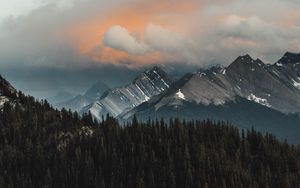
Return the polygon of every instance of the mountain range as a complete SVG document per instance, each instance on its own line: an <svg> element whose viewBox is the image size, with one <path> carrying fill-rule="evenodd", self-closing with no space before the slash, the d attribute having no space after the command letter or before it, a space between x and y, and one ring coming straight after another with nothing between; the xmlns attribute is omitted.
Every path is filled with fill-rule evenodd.
<svg viewBox="0 0 300 188"><path fill-rule="evenodd" d="M279 61L272 65L265 64L259 59L254 60L248 55L238 57L236 60L227 67L217 66L205 70L201 69L194 73L188 74L173 84L169 90L149 101L149 104L155 104L155 109L157 110L164 106L169 105L179 106L184 101L209 106L207 105L221 106L227 103L236 101L237 98L243 98L257 103L261 105L281 112L287 114L296 114L300 112L300 54L295 54L287 52Z"/></svg>
<svg viewBox="0 0 300 188"><path fill-rule="evenodd" d="M102 82L98 82L94 85L82 95L78 95L72 98L54 105L56 108L65 108L80 112L81 114L90 112L94 118L101 120L103 116L110 115L117 118L121 121L127 121L136 116L141 120L165 118L183 118L187 120L199 120L203 119L222 120L226 120L236 125L241 128L249 129L253 127L258 130L264 132L268 131L283 139L287 139L292 142L296 142L300 141L300 120L299 116L300 110L300 54L288 52L274 64L266 64L259 59L254 59L248 55L240 56L233 61L229 66L225 67L218 65L212 67L208 69L200 69L192 73L188 73L178 80L175 80L162 69L157 66L145 71L132 81L132 83L122 87L110 88ZM17 93L15 89L1 76L1 86L0 107L9 100L9 95Z"/></svg>
<svg viewBox="0 0 300 188"><path fill-rule="evenodd" d="M298 114L300 110L300 54L295 54L287 52L282 58L272 65L265 64L259 59L254 60L248 55L238 57L236 60L227 67L217 66L205 70L201 69L194 73L188 74L173 84L169 90L157 96L135 108L119 116L119 119L127 120L132 118L135 114L139 119L177 117L187 119L202 119L227 120L243 128L249 128L253 127L263 132L271 131L279 137L297 142L300 132L300 123Z"/></svg>
<svg viewBox="0 0 300 188"><path fill-rule="evenodd" d="M106 84L100 81L98 81L93 85L82 95L77 95L74 97L60 102L53 105L57 108L60 109L64 108L73 110L74 111L80 111L86 106L92 103L100 98L104 92L108 90L109 88Z"/></svg>
<svg viewBox="0 0 300 188"><path fill-rule="evenodd" d="M64 90L61 90L57 92L55 96L50 97L46 99L49 103L53 104L57 104L62 102L65 101L69 100L74 97L72 93Z"/></svg>
<svg viewBox="0 0 300 188"><path fill-rule="evenodd" d="M187 74L178 80L175 80L163 70L156 66L140 74L132 83L125 86L109 89L104 83L98 82L83 95L79 95L71 99L54 105L59 108L65 107L84 113L90 111L95 118L100 119L108 113L113 116L122 119L127 119L141 109L140 105L144 103L153 104L157 110L165 106L179 106L183 101L206 106L210 105L221 106L234 101L238 98L245 99L286 114L298 114L300 111L300 54L288 52L274 64L265 64L259 59L253 59L248 55L240 56L227 67L217 65L207 69L200 69L192 73Z"/></svg>

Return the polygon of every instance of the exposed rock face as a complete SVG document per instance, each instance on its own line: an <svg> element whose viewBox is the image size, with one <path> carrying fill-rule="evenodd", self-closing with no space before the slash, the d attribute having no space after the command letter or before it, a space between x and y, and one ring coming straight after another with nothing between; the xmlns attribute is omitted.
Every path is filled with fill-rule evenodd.
<svg viewBox="0 0 300 188"><path fill-rule="evenodd" d="M264 132L271 132L280 138L288 140L295 143L299 142L300 130L300 120L299 116L287 114L292 113L300 113L300 80L298 70L298 59L294 55L283 62L280 60L273 65L267 65L258 59L254 60L248 55L238 57L232 64L227 67L216 66L206 70L200 70L195 73L187 75L175 83L166 92L154 97L150 100L119 116L120 120L130 120L135 114L139 119L146 120L149 118L156 119L164 118L165 119L179 117L178 118L199 120L200 119L227 120L241 128L251 129L253 127L258 130Z"/></svg>
<svg viewBox="0 0 300 188"><path fill-rule="evenodd" d="M109 87L105 84L104 83L99 81L100 82L95 83L92 87L87 90L84 95L78 95L67 100L65 100L56 104L55 105L56 108L61 109L63 108L68 109L79 112L80 111L85 107L89 105L100 98L103 94L103 93L109 89Z"/></svg>
<svg viewBox="0 0 300 188"><path fill-rule="evenodd" d="M265 64L259 59L253 59L248 55L240 56L227 67L217 66L205 70L201 69L192 74L188 74L178 81L174 82L164 71L157 67L143 73L130 84L126 86L107 90L103 95L103 88L106 88L101 82L98 86L90 89L85 95L77 97L58 106L74 109L83 113L90 111L94 117L101 119L102 115L110 114L115 117L127 118L134 114L138 106L145 102L152 106L157 110L165 106L173 106L177 107L183 103L183 101L207 106L210 105L220 106L233 101L238 97L251 101L287 114L300 112L300 54L286 52L282 58L272 65Z"/></svg>
<svg viewBox="0 0 300 188"><path fill-rule="evenodd" d="M168 106L173 106L177 108L183 101L201 105L214 105L219 106L234 101L238 97L246 99L260 104L266 107L274 109L283 113L300 113L300 78L299 74L300 66L300 54L286 53L278 62L273 65L267 65L258 59L254 60L248 55L238 57L235 61L225 68L221 66L215 66L207 70L200 70L193 74L188 75L177 82L165 93L148 102L149 104L143 106L153 106L156 111L163 107ZM137 108L126 114L122 114L122 118L128 118L142 109ZM178 97L178 92L180 92L180 97Z"/></svg>
<svg viewBox="0 0 300 188"><path fill-rule="evenodd" d="M4 103L11 101L16 95L17 97L17 92L15 88L6 80L0 75L0 107L1 109L4 105Z"/></svg>
<svg viewBox="0 0 300 188"><path fill-rule="evenodd" d="M106 115L107 113L115 117L130 110L144 102L149 100L150 98L163 92L169 88L173 81L163 70L158 67L155 67L150 70L144 72L138 77L133 81L133 83L123 87L111 89L105 92L100 99L89 105L84 108L81 112L86 112L90 111L94 117L101 120L101 117Z"/></svg>

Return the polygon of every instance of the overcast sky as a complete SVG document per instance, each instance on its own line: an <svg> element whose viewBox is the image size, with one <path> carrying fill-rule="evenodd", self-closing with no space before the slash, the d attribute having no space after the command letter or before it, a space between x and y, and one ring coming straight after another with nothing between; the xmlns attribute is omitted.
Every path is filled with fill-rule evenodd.
<svg viewBox="0 0 300 188"><path fill-rule="evenodd" d="M105 75L103 71L119 69L128 71L120 83L127 82L139 71L154 64L161 64L171 70L179 66L205 67L215 64L223 64L227 65L238 56L247 53L254 58L259 58L268 63L273 63L282 56L285 51L300 52L300 2L296 0L285 1L281 0L217 0L213 1L205 0L108 0L0 0L0 72L9 78L18 88L39 96L56 91L54 86L81 93L89 83L98 81L96 75ZM119 79L115 77L99 76L103 81L117 84ZM68 87L68 81L79 83L80 87ZM32 75L27 80L28 70ZM68 73L68 79L61 75ZM44 78L37 80L37 75ZM48 72L41 76L40 72ZM48 84L43 84L46 79ZM30 88L27 83L31 83Z"/></svg>
<svg viewBox="0 0 300 188"><path fill-rule="evenodd" d="M0 20L2 20L10 16L18 16L23 15L29 12L33 9L36 8L36 2L33 0L12 0L8 1L4 0L1 0L0 3L1 10L0 15Z"/></svg>

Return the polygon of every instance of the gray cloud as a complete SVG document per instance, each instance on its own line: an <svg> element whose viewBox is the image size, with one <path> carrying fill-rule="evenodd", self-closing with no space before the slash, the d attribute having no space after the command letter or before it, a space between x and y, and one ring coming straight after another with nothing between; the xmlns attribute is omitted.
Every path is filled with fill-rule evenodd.
<svg viewBox="0 0 300 188"><path fill-rule="evenodd" d="M229 64L236 56L247 53L271 63L275 61L286 51L300 51L300 4L298 0L285 1L279 0L257 0L249 1L225 0L213 1L201 0L202 4L198 11L186 15L178 13L158 13L154 19L145 24L144 31L140 32L138 37L124 25L113 23L103 39L99 38L99 45L103 44L117 50L129 53L134 56L141 56L161 51L162 62L166 62L170 67L176 64L184 65L188 64L196 67L205 66L218 63L223 64ZM139 71L122 65L127 64L133 65L137 62L122 61L121 65L110 65L79 53L74 46L75 42L61 33L76 23L84 23L92 18L106 20L106 15L100 13L113 12L117 8L130 6L137 2L143 4L141 0L116 0L110 1L88 0L64 0L54 1L46 0L42 5L25 15L17 17L10 17L3 21L0 27L0 71L16 84L20 89L31 90L45 90L54 91L56 87L68 87L75 82L79 82L75 75L89 74L94 76L82 76L82 87L68 89L78 92L84 90L84 84L98 81L96 71L92 74L85 70L97 70L99 78L107 80L112 79L100 70L132 70L132 76ZM41 79L28 78L31 73L36 78L40 78L40 70L51 83ZM36 82L34 88L24 88L23 85L27 82ZM132 77L115 78L115 83L119 80L128 82ZM156 23L157 18L162 18L165 24ZM104 46L98 47L94 49L101 51ZM67 78L60 79L65 75L74 79ZM42 87L44 83L48 83L48 87Z"/></svg>
<svg viewBox="0 0 300 188"><path fill-rule="evenodd" d="M232 58L241 53L251 52L256 56L262 57L269 62L280 56L285 50L300 51L299 35L300 20L295 18L299 13L300 6L298 1L264 0L266 1L255 0L250 2L245 0L239 1L234 0L218 1L211 2L203 0L200 10L184 21L188 24L181 26L190 31L187 35L161 26L153 21L153 25L149 22L145 28L143 40L138 39L127 30L126 26L116 26L107 31L103 41L107 46L136 55L157 51L165 52L166 61L173 61L172 54L180 62L184 62L202 65L208 63L213 59L221 61ZM8 18L0 27L0 57L2 61L1 66L11 66L12 62L35 66L68 66L73 60L82 58L74 49L72 41L60 35L62 30L76 23L84 22L90 18L99 16L99 12L114 11L115 7L125 6L136 1L128 0L123 1L117 0L106 2L94 0L60 0L58 1L45 1L44 5L24 16ZM78 60L78 67L82 63ZM178 26L182 23L178 20Z"/></svg>
<svg viewBox="0 0 300 188"><path fill-rule="evenodd" d="M112 27L105 33L103 41L105 45L109 47L129 53L135 55L141 55L145 53L149 50L147 45L144 43L137 40L134 36L130 34L126 28L117 25Z"/></svg>
<svg viewBox="0 0 300 188"><path fill-rule="evenodd" d="M110 28L105 34L103 39L103 43L108 47L118 50L126 52L133 55L143 55L149 53L159 52L164 54L166 58L166 61L178 61L189 63L197 63L197 58L194 52L196 46L193 41L176 32L172 31L161 26L150 23L145 27L145 31L141 34L145 37L141 40L139 40L125 28L121 26L117 25Z"/></svg>

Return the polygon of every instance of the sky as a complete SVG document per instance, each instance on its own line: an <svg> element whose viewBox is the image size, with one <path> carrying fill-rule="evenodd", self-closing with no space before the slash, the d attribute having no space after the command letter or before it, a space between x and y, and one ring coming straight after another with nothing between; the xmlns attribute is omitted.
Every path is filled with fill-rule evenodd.
<svg viewBox="0 0 300 188"><path fill-rule="evenodd" d="M206 67L216 64L227 65L240 55L249 54L254 58L259 58L268 63L273 63L277 60L287 51L300 52L300 0L291 0L287 1L279 0L216 0L212 1L206 0L109 0L0 0L0 73L5 76L19 89L38 97L49 96L60 90L66 90L76 93L81 93L94 83L100 80L114 86L120 85L130 82L140 71L157 64L172 72L183 72L196 67ZM118 72L118 76L115 76L114 72Z"/></svg>

